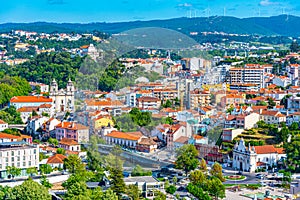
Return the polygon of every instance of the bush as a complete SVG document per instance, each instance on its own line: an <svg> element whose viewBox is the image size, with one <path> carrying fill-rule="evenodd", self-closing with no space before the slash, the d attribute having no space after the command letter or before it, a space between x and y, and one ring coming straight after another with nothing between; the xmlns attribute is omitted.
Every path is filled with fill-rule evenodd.
<svg viewBox="0 0 300 200"><path fill-rule="evenodd" d="M166 192L170 194L174 194L176 191L177 190L175 186L174 185L170 185L167 189L166 187Z"/></svg>

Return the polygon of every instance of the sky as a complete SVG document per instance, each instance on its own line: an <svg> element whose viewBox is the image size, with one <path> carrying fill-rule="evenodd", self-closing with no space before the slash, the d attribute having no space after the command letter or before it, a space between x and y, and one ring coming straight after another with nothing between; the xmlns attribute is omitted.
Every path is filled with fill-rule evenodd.
<svg viewBox="0 0 300 200"><path fill-rule="evenodd" d="M164 19L180 17L191 17L224 16L233 16L243 18L248 17L259 16L264 17L285 14L300 16L300 0L188 0L100 0L1 0L0 13L0 23L15 22L34 22L38 21L53 22L71 22L75 23L102 22L118 22L142 20L160 19Z"/></svg>

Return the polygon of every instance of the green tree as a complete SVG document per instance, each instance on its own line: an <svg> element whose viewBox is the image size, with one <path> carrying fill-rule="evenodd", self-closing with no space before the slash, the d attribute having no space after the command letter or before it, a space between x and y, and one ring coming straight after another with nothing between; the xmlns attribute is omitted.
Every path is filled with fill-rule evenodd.
<svg viewBox="0 0 300 200"><path fill-rule="evenodd" d="M89 141L89 145L87 151L87 156L88 166L89 170L94 171L95 171L102 168L103 159L100 154L98 150L98 137L94 135L92 135Z"/></svg>
<svg viewBox="0 0 300 200"><path fill-rule="evenodd" d="M76 171L85 170L84 165L81 161L81 159L77 156L79 155L73 154L70 155L66 158L64 160L64 168L68 170L71 173L75 173Z"/></svg>
<svg viewBox="0 0 300 200"><path fill-rule="evenodd" d="M41 174L49 174L53 171L52 167L48 164L44 164L40 165L40 170Z"/></svg>
<svg viewBox="0 0 300 200"><path fill-rule="evenodd" d="M178 180L176 176L175 175L172 179L172 181L175 185L178 181Z"/></svg>
<svg viewBox="0 0 300 200"><path fill-rule="evenodd" d="M190 173L190 175L189 180L190 178L191 183L195 185L202 186L205 184L206 184L206 176L203 172L199 170L196 170Z"/></svg>
<svg viewBox="0 0 300 200"><path fill-rule="evenodd" d="M17 112L16 108L13 106L8 107L10 108L6 108L2 110L0 110L0 119L1 119L9 124L23 124L23 122L19 112ZM1 90L0 92L0 97L1 95Z"/></svg>
<svg viewBox="0 0 300 200"><path fill-rule="evenodd" d="M176 151L177 155L176 163L176 167L184 170L187 175L189 171L196 169L199 163L198 158L197 160L198 153L195 147L196 146L190 145L192 144L188 144L181 147Z"/></svg>
<svg viewBox="0 0 300 200"><path fill-rule="evenodd" d="M38 114L34 109L31 114L31 116L38 116Z"/></svg>
<svg viewBox="0 0 300 200"><path fill-rule="evenodd" d="M133 169L131 173L131 176L151 176L152 174L152 172L151 171L147 171L143 169L140 165L136 165Z"/></svg>
<svg viewBox="0 0 300 200"><path fill-rule="evenodd" d="M66 150L62 148L57 148L56 153L59 154L65 155L66 154Z"/></svg>
<svg viewBox="0 0 300 200"><path fill-rule="evenodd" d="M212 166L211 171L210 169L210 174L215 177L219 179L221 180L219 181L223 181L221 182L225 181L225 180L222 173L222 167L219 163L215 162Z"/></svg>
<svg viewBox="0 0 300 200"><path fill-rule="evenodd" d="M109 188L106 192L105 190L102 200L118 200L118 196L117 195L113 190Z"/></svg>
<svg viewBox="0 0 300 200"><path fill-rule="evenodd" d="M59 143L57 139L53 138L49 138L48 141L48 143L54 145L54 146L58 146Z"/></svg>
<svg viewBox="0 0 300 200"><path fill-rule="evenodd" d="M12 193L15 197L15 199L22 200L27 200L31 199L38 200L51 200L51 196L49 193L47 188L34 181L31 179L24 181L21 185L17 186L16 186L12 189Z"/></svg>
<svg viewBox="0 0 300 200"><path fill-rule="evenodd" d="M279 136L279 142L286 142L290 133L289 129L285 126L280 129L282 130L280 130L278 135L276 136Z"/></svg>
<svg viewBox="0 0 300 200"><path fill-rule="evenodd" d="M166 195L160 191L159 190L155 190L154 192L155 198L154 196L154 200L166 200Z"/></svg>
<svg viewBox="0 0 300 200"><path fill-rule="evenodd" d="M35 88L36 94L41 94L41 88L38 84Z"/></svg>
<svg viewBox="0 0 300 200"><path fill-rule="evenodd" d="M45 175L42 175L41 179L40 180L41 185L43 185L45 187L49 189L50 188L54 185L52 184L51 184Z"/></svg>
<svg viewBox="0 0 300 200"><path fill-rule="evenodd" d="M33 174L38 174L37 168L35 167L31 167L26 169L26 173L30 175L31 176L35 175Z"/></svg>
<svg viewBox="0 0 300 200"><path fill-rule="evenodd" d="M116 168L112 168L110 171L111 187L112 190L120 197L122 193L126 192L125 191L125 187L126 189L125 184L123 178L124 178L123 175L123 171L120 169Z"/></svg>
<svg viewBox="0 0 300 200"><path fill-rule="evenodd" d="M260 101L255 105L260 106L267 106L268 104L267 103L263 101Z"/></svg>
<svg viewBox="0 0 300 200"><path fill-rule="evenodd" d="M276 104L272 98L268 98L268 108L270 109L274 107L275 105L276 107Z"/></svg>
<svg viewBox="0 0 300 200"><path fill-rule="evenodd" d="M11 175L12 177L13 180L16 176L20 176L21 174L21 169L14 166L6 166L7 174Z"/></svg>
<svg viewBox="0 0 300 200"><path fill-rule="evenodd" d="M140 192L138 186L134 185L130 185L126 186L126 188L125 192L128 196L129 197L131 198L129 199L135 200L139 200L140 198Z"/></svg>
<svg viewBox="0 0 300 200"><path fill-rule="evenodd" d="M189 183L187 187L188 192L189 192L194 195L197 199L202 200L211 200L211 197L206 193L208 192L204 192L202 188L198 186L191 183Z"/></svg>
<svg viewBox="0 0 300 200"><path fill-rule="evenodd" d="M222 199L225 198L225 187L219 178L212 178L212 179L208 181L208 191L216 200L220 198Z"/></svg>
<svg viewBox="0 0 300 200"><path fill-rule="evenodd" d="M172 102L168 99L163 105L164 108L171 108L172 106Z"/></svg>
<svg viewBox="0 0 300 200"><path fill-rule="evenodd" d="M166 192L170 194L174 194L176 191L176 187L174 185L170 185L167 189L166 187Z"/></svg>
<svg viewBox="0 0 300 200"><path fill-rule="evenodd" d="M293 122L289 128L292 132L293 131L299 130L299 126L298 122Z"/></svg>
<svg viewBox="0 0 300 200"><path fill-rule="evenodd" d="M161 124L167 124L172 125L174 123L172 118L170 117L165 117L167 118L162 118L161 122L163 123Z"/></svg>
<svg viewBox="0 0 300 200"><path fill-rule="evenodd" d="M300 171L300 136L299 134L295 136L293 136L293 137L289 143L284 143L284 146L287 157L286 162L286 166L293 172L299 173Z"/></svg>
<svg viewBox="0 0 300 200"><path fill-rule="evenodd" d="M204 158L202 158L199 165L200 170L204 171L202 172L207 172L207 166L206 162Z"/></svg>
<svg viewBox="0 0 300 200"><path fill-rule="evenodd" d="M68 189L66 194L65 195L65 199L68 200L75 200L73 199L80 200L90 200L91 195L91 191L90 190L89 191L85 182L75 182L75 183L71 185Z"/></svg>

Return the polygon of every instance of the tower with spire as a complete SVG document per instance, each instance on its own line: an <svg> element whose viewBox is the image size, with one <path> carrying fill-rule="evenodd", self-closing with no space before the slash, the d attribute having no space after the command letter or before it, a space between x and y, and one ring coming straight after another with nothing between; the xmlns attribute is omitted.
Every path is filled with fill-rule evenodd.
<svg viewBox="0 0 300 200"><path fill-rule="evenodd" d="M56 112L63 112L70 111L68 112L74 111L74 103L75 87L73 82L72 82L70 78L65 89L60 89L59 90L58 85L55 79L54 78L50 85L50 89L49 96L53 99L53 103L55 107L56 108L54 108Z"/></svg>

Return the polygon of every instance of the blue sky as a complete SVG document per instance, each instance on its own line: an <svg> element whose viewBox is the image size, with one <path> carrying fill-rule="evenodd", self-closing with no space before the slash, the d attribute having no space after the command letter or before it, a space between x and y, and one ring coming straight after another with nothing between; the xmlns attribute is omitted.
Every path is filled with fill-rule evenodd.
<svg viewBox="0 0 300 200"><path fill-rule="evenodd" d="M0 23L13 22L33 22L37 21L58 22L105 22L128 21L156 19L162 19L178 17L195 16L223 15L241 17L264 16L269 16L283 14L300 15L300 0L189 0L124 0L38 0L2 0L0 8Z"/></svg>

